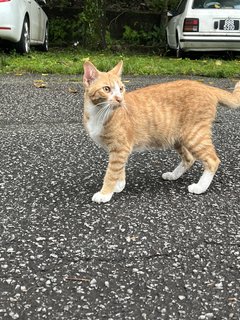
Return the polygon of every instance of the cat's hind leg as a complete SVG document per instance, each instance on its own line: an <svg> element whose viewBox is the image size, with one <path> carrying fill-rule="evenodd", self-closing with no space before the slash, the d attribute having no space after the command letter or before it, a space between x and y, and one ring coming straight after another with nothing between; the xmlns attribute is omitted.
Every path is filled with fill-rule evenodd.
<svg viewBox="0 0 240 320"><path fill-rule="evenodd" d="M205 146L205 148L200 148L199 150L195 151L194 156L195 154L196 158L202 161L204 165L204 171L198 182L188 186L188 191L191 193L197 194L201 194L205 192L207 190L211 183L220 163L220 161L217 155L213 146L214 145L208 145L210 146Z"/></svg>
<svg viewBox="0 0 240 320"><path fill-rule="evenodd" d="M191 153L188 150L185 146L178 144L176 144L175 147L176 150L180 155L182 159L182 160L178 166L171 172L167 172L162 174L162 178L165 180L176 180L182 176L193 164L195 160Z"/></svg>
<svg viewBox="0 0 240 320"><path fill-rule="evenodd" d="M182 160L177 167L171 172L167 172L162 174L162 178L165 180L176 180L182 176L188 169L188 168L184 162Z"/></svg>

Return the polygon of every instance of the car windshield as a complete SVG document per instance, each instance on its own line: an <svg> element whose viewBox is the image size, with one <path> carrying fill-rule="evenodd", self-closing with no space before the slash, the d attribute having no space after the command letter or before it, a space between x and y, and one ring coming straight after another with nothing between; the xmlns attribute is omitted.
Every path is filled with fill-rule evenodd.
<svg viewBox="0 0 240 320"><path fill-rule="evenodd" d="M239 9L240 11L240 0L220 0L216 1L212 0L194 0L192 8L195 9Z"/></svg>

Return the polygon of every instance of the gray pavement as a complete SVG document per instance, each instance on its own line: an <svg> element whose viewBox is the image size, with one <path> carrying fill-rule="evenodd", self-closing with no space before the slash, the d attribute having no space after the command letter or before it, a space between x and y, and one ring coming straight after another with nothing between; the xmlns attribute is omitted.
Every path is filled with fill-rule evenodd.
<svg viewBox="0 0 240 320"><path fill-rule="evenodd" d="M239 126L240 112L220 107L214 127L214 139L222 164L208 192L199 196L187 193L187 185L199 179L201 168L198 164L180 180L173 182L162 181L161 173L173 168L178 163L178 156L172 151L147 152L132 154L128 165L126 189L120 194L115 195L110 203L99 205L91 202L92 195L100 188L107 162L107 155L90 141L82 126L82 87L77 76L23 75L0 75L0 293L0 319L103 320L212 319L221 320L240 320L240 202L239 198L240 142ZM124 76L128 90L157 82L172 80L166 77L130 77ZM225 88L233 88L235 82L225 79L205 79L205 82ZM47 88L35 88L34 81L42 79L47 84Z"/></svg>

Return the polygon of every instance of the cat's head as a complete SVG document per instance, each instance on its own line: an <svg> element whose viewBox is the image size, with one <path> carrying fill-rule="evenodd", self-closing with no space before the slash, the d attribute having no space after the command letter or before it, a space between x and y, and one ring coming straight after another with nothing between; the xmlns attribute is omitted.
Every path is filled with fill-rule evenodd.
<svg viewBox="0 0 240 320"><path fill-rule="evenodd" d="M99 107L105 104L109 105L113 108L121 107L124 103L124 98L125 88L121 80L122 69L123 67L123 62L121 61L111 70L107 72L100 72L90 61L86 61L83 66L84 68L83 82L85 89L85 94L91 101L95 105Z"/></svg>

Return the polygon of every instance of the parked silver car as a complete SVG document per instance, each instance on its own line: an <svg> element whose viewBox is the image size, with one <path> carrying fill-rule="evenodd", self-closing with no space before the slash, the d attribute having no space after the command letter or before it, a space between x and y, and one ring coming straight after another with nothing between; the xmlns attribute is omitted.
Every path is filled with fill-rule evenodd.
<svg viewBox="0 0 240 320"><path fill-rule="evenodd" d="M178 58L185 52L190 51L240 51L240 0L181 0L176 10L169 13L169 21L166 30L168 47L175 50Z"/></svg>
<svg viewBox="0 0 240 320"><path fill-rule="evenodd" d="M9 43L13 45L19 53L29 53L31 45L38 46L41 50L46 51L48 50L48 20L47 16L43 10L42 5L46 4L46 0L0 0L0 41L3 46L7 46Z"/></svg>

